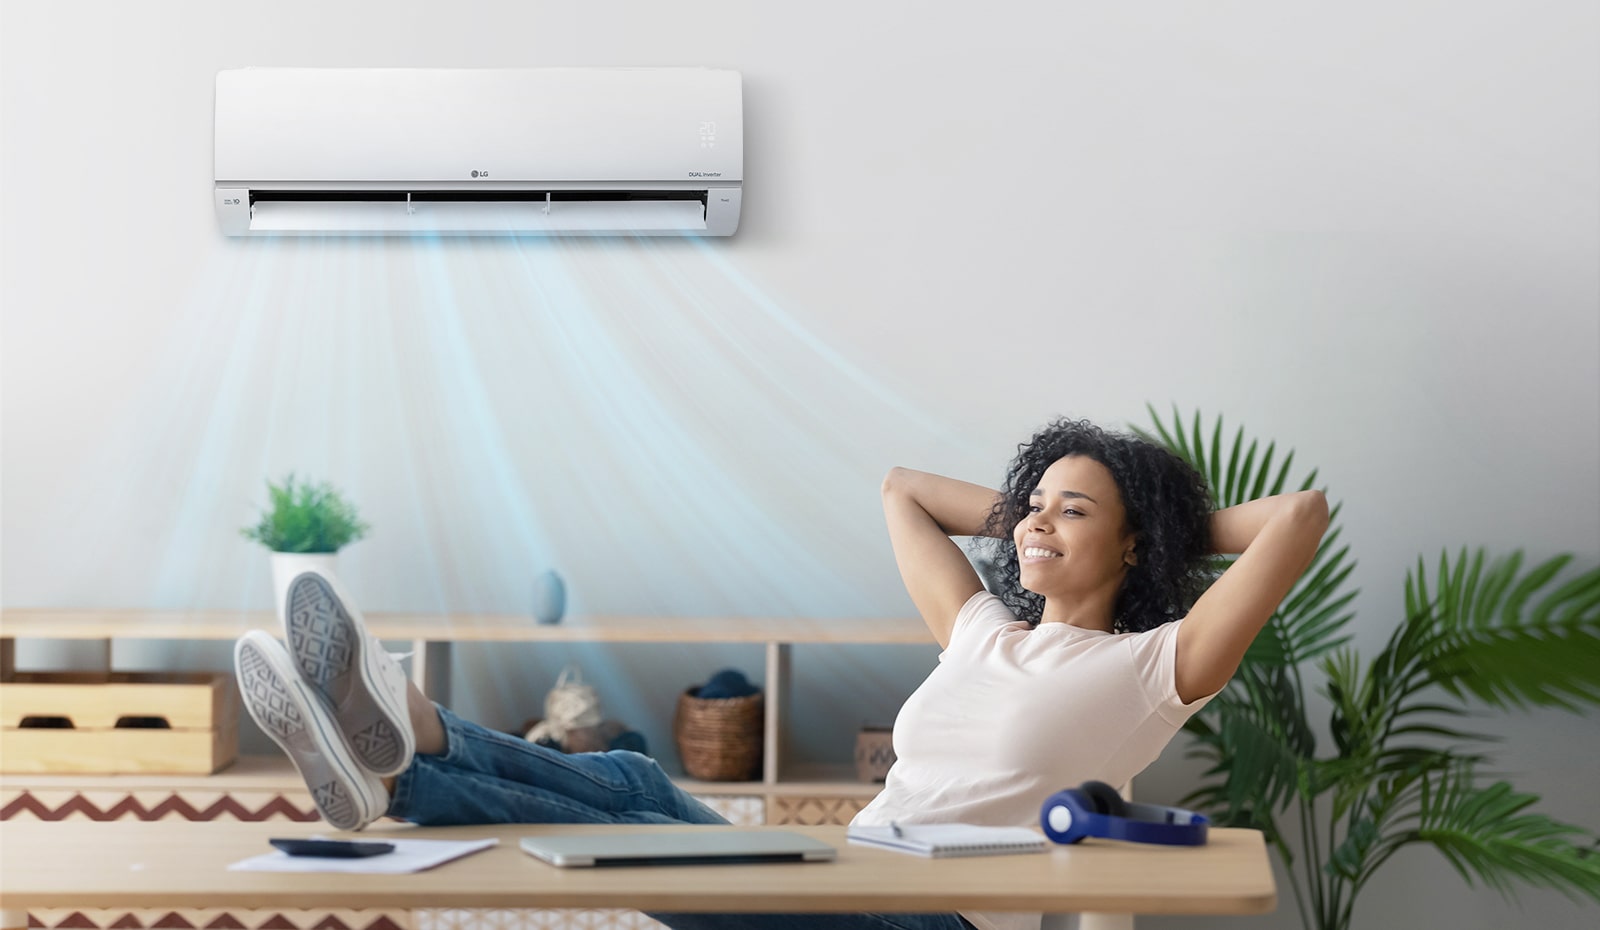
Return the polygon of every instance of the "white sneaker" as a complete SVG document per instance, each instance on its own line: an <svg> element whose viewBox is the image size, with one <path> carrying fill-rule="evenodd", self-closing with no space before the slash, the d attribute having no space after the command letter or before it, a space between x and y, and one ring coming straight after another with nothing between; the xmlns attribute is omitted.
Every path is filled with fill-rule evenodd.
<svg viewBox="0 0 1600 930"><path fill-rule="evenodd" d="M235 668L244 703L251 717L290 757L308 787L318 811L330 825L341 830L358 830L387 812L389 797L380 778L358 766L337 727L329 710L296 673L284 645L263 631L250 631L235 643Z"/></svg>
<svg viewBox="0 0 1600 930"><path fill-rule="evenodd" d="M333 577L310 571L296 575L287 589L285 625L287 646L300 675L326 702L359 765L380 776L398 775L410 765L415 749L415 737L408 710L406 673L377 640L366 632L359 610Z"/></svg>

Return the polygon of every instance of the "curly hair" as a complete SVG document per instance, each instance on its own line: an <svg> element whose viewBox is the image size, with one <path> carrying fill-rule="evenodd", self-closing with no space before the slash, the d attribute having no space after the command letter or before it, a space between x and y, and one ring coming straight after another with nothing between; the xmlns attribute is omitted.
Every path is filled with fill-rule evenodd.
<svg viewBox="0 0 1600 930"><path fill-rule="evenodd" d="M985 525L980 551L987 550L989 563L983 572L991 590L1024 621L1036 627L1042 614L1045 598L1022 587L1013 530L1029 514L1029 498L1045 471L1063 456L1085 456L1107 467L1119 489L1126 516L1126 529L1137 535L1137 563L1128 570L1114 604L1114 632L1141 632L1182 616L1212 581L1210 523L1214 500L1204 477L1189 464L1165 448L1133 436L1106 431L1085 420L1059 419L1048 424L1022 445L1008 468L999 498Z"/></svg>

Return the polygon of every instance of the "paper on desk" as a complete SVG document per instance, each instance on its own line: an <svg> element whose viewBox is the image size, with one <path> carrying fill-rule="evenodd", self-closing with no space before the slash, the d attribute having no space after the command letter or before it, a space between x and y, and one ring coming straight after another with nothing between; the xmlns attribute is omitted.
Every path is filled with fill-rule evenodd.
<svg viewBox="0 0 1600 930"><path fill-rule="evenodd" d="M321 873L402 874L422 871L497 845L498 838L464 841L394 839L382 836L381 841L395 845L394 852L375 856L347 859L292 856L277 850L228 865L229 871L253 871Z"/></svg>

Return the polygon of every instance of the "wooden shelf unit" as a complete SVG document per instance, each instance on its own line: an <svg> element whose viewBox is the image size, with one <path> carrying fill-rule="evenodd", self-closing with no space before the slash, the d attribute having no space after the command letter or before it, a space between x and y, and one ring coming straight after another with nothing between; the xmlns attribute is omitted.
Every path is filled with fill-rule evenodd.
<svg viewBox="0 0 1600 930"><path fill-rule="evenodd" d="M449 660L453 643L590 643L759 644L765 647L765 741L762 779L749 782L701 782L686 778L676 780L696 794L765 796L769 801L793 797L871 799L880 789L880 784L859 782L848 768L785 764L781 736L790 693L792 646L816 644L926 645L932 640L924 625L916 618L809 619L791 618L596 616L570 619L559 624L541 625L526 616L459 613L436 614L364 613L367 629L382 640L410 642L413 680L424 693L446 704L450 701ZM8 608L0 611L0 681L11 680L15 673L15 640L27 638L104 641L108 658L113 640L232 640L257 628L278 636L279 624L271 612L211 610L182 611ZM252 787L283 788L300 783L286 758L242 758L234 767L212 776L196 776L196 784L219 788L241 778ZM132 778L165 787L185 779L180 776L64 776L26 776L28 784L76 789L87 784L132 787Z"/></svg>

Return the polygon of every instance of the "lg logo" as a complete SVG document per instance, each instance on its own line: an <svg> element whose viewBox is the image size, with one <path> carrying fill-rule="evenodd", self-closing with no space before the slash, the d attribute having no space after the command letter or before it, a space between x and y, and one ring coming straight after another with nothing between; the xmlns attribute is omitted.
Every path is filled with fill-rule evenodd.
<svg viewBox="0 0 1600 930"><path fill-rule="evenodd" d="M476 178L488 178L490 173L486 170L471 170L471 177Z"/></svg>

